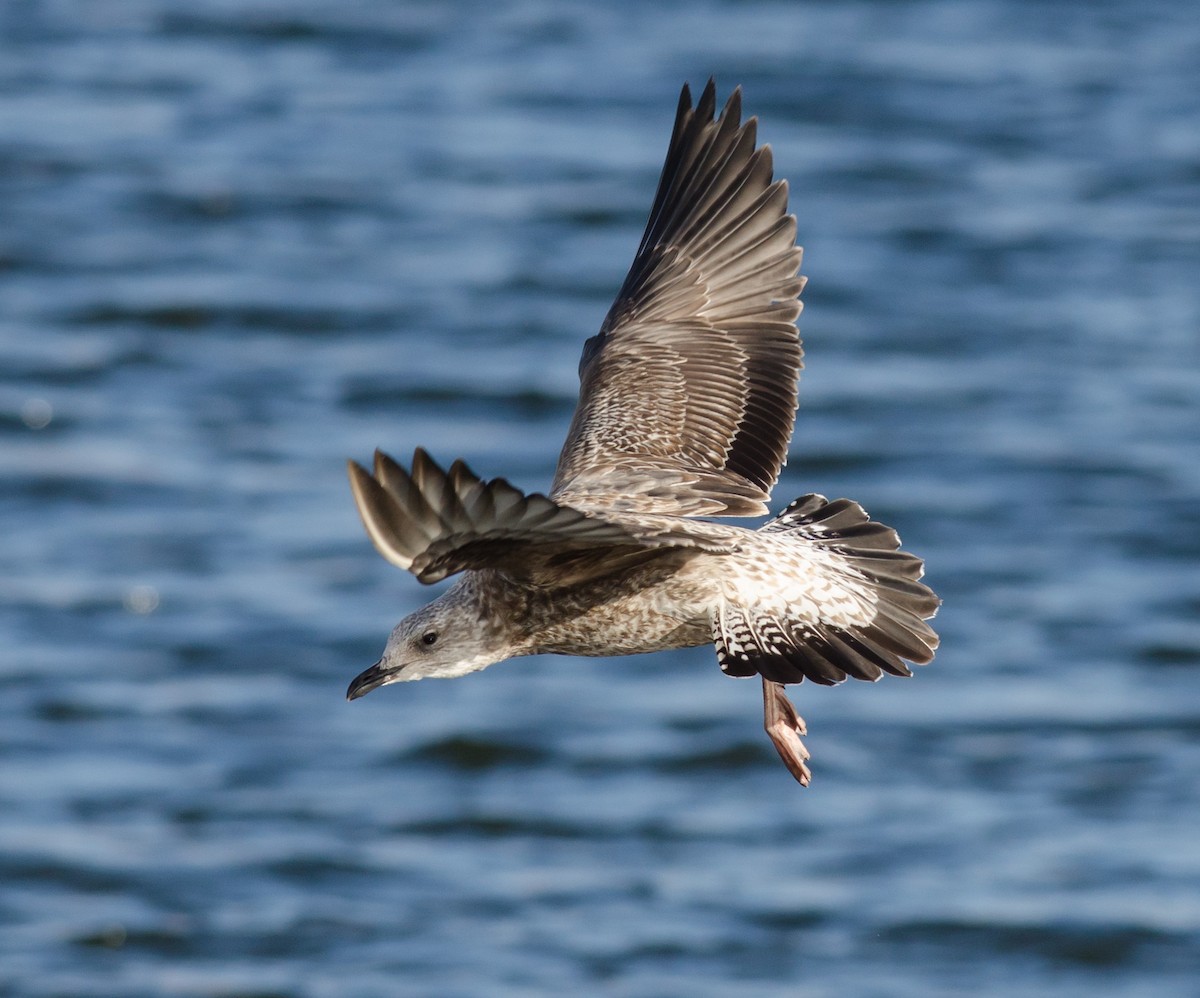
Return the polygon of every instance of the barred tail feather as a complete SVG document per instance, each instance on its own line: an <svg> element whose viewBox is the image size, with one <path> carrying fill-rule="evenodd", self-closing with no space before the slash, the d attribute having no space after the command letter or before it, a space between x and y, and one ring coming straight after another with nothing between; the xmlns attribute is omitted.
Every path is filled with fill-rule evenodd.
<svg viewBox="0 0 1200 998"><path fill-rule="evenodd" d="M842 575L845 586L865 595L868 604L873 604L873 616L851 626L835 619L782 611L778 606L740 606L727 602L713 618L713 634L720 666L730 676L760 675L774 683L799 683L805 678L822 685L833 685L851 677L874 682L885 673L902 676L912 675L905 662L928 664L938 645L938 634L924 621L934 615L941 601L920 580L924 569L921 559L900 550L900 540L894 529L872 521L860 505L844 498L830 502L820 495L808 495L799 499L761 529L764 533L787 532L791 538L833 555L821 570Z"/></svg>

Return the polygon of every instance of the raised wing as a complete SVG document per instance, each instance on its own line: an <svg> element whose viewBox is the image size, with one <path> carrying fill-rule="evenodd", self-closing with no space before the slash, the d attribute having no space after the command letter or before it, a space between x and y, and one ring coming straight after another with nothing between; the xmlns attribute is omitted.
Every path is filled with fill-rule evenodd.
<svg viewBox="0 0 1200 998"><path fill-rule="evenodd" d="M502 479L481 480L460 459L445 472L421 449L417 449L409 472L381 451L376 452L373 474L351 460L348 472L355 501L368 534L378 551L390 562L413 573L423 583L433 583L466 569L495 569L523 584L563 586L620 569L652 552L666 547L729 552L736 544L736 535L729 528L666 517L643 517L623 522L592 516L535 493L526 495Z"/></svg>
<svg viewBox="0 0 1200 998"><path fill-rule="evenodd" d="M558 465L550 497L584 509L620 509L679 515L761 515L782 467L793 428L802 351L796 325L804 279L797 274L802 252L795 244L795 217L787 213L787 182L773 181L770 146L756 147L756 119L741 123L741 92L736 89L715 121L715 84L710 80L694 109L687 85L682 92L672 137L647 228L625 281L598 334L586 342L580 364L581 396Z"/></svg>

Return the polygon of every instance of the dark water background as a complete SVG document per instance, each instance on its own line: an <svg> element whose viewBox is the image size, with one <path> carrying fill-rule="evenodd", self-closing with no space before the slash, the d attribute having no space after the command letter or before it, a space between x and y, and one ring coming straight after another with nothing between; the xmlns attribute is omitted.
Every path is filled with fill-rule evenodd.
<svg viewBox="0 0 1200 998"><path fill-rule="evenodd" d="M703 996L1200 995L1200 23L1193 2L445 3L13 0L0 11L0 994L25 996L694 995ZM761 733L757 685L724 679L708 650L616 660L530 659L462 680L391 688L347 705L345 683L376 658L390 625L430 594L372 553L350 504L343 459L423 446L529 488L545 488L575 399L577 355L623 276L648 209L681 81L716 75L723 94L739 81L791 187L810 280L802 326L808 350L801 416L779 503L808 490L857 497L927 559L930 580L944 597L942 654L914 680L793 691L811 729L815 785L794 786Z"/></svg>

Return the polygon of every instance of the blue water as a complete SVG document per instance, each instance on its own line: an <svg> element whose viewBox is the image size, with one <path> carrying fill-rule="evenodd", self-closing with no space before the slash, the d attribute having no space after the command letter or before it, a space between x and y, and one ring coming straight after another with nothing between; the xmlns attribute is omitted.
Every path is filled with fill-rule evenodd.
<svg viewBox="0 0 1200 998"><path fill-rule="evenodd" d="M0 994L23 996L705 996L1200 995L1200 21L1191 2L779 2L331 4L308 0L65 0L0 7ZM811 730L814 786L795 786L761 732L757 685L723 678L709 649L616 660L522 659L460 681L392 687L348 705L345 684L377 657L389 627L430 593L374 555L351 506L343 460L415 447L544 489L575 400L577 356L624 275L650 202L681 82L712 76L724 94L739 81L790 186L810 281L801 325L808 352L798 430L776 505L809 491L852 496L900 530L944 600L939 658L912 680L792 690Z"/></svg>

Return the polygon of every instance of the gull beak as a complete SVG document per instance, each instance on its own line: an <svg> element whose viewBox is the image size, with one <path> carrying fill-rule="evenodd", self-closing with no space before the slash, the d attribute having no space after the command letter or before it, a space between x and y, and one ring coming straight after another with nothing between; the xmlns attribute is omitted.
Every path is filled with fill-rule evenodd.
<svg viewBox="0 0 1200 998"><path fill-rule="evenodd" d="M387 683L394 677L395 673L385 669L381 658L381 660L355 678L349 685L346 696L348 701L352 701Z"/></svg>

